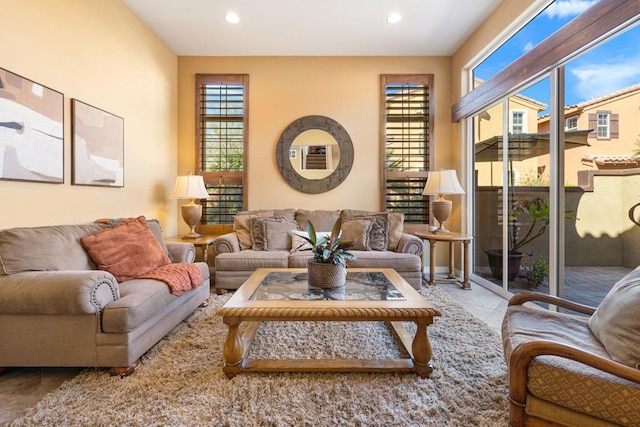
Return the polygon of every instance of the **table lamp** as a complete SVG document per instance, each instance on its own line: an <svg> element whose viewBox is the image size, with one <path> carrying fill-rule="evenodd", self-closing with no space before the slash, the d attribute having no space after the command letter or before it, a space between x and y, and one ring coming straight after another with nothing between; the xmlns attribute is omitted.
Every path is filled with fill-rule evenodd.
<svg viewBox="0 0 640 427"><path fill-rule="evenodd" d="M440 225L435 231L437 233L448 233L449 231L443 225L452 212L452 201L444 199L444 194L465 194L457 178L455 170L440 170L430 172L427 181L426 185L422 194L425 195L436 195L440 196L437 200L431 201L430 206L433 215Z"/></svg>
<svg viewBox="0 0 640 427"><path fill-rule="evenodd" d="M195 231L195 227L199 222L202 215L202 206L195 203L195 199L205 199L210 197L205 187L203 177L198 175L177 176L174 189L170 197L178 199L190 199L189 203L181 206L182 216L184 221L190 228L190 232L183 237L183 239L195 239L201 236Z"/></svg>

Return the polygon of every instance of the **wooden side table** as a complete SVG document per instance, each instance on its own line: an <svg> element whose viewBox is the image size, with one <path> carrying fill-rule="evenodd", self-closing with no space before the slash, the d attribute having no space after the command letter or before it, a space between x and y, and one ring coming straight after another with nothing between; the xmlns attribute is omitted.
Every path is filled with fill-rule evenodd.
<svg viewBox="0 0 640 427"><path fill-rule="evenodd" d="M436 285L435 270L435 247L437 242L449 242L449 273L446 280L458 282L461 284L463 289L471 289L471 285L469 280L469 276L471 268L470 263L469 246L474 237L466 234L451 232L447 233L421 232L414 232L416 236L429 241L430 245L430 260L429 285ZM462 279L455 275L454 266L454 243L461 242L463 246Z"/></svg>
<svg viewBox="0 0 640 427"><path fill-rule="evenodd" d="M173 236L164 238L165 242L191 243L193 243L196 248L202 249L203 253L203 262L208 263L208 248L214 243L215 239L219 237L219 235L202 235L195 239L184 239L180 236Z"/></svg>

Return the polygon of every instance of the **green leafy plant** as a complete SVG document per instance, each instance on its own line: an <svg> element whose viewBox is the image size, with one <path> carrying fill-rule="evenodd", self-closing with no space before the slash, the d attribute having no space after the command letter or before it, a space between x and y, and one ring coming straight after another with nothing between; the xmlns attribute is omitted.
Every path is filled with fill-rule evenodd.
<svg viewBox="0 0 640 427"><path fill-rule="evenodd" d="M545 259L538 255L534 260L529 262L529 264L524 267L525 271L525 277L528 285L532 288L536 288L540 286L548 278L549 274L549 265Z"/></svg>
<svg viewBox="0 0 640 427"><path fill-rule="evenodd" d="M532 200L514 201L509 212L509 229L510 249L516 251L544 234L550 222L549 216L550 212L549 200L545 200L538 197ZM565 219L577 219L571 210L565 210ZM525 223L529 225L525 232L521 233L522 224Z"/></svg>
<svg viewBox="0 0 640 427"><path fill-rule="evenodd" d="M339 218L334 224L330 235L318 238L315 228L308 219L306 225L307 232L309 237L301 236L302 238L310 243L312 247L313 261L320 263L337 264L346 267L346 260L356 260L356 256L346 250L353 245L351 241L345 240L340 237L341 233L342 220Z"/></svg>

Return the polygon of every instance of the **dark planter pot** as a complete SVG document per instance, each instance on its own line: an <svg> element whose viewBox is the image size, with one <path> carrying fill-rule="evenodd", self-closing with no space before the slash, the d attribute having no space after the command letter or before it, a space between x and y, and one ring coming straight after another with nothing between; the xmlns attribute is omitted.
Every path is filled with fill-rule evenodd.
<svg viewBox="0 0 640 427"><path fill-rule="evenodd" d="M498 280L502 280L502 266L503 250L499 249L485 251L488 257L489 266L493 276ZM514 281L519 274L522 259L524 255L523 253L516 251L509 251L508 256L508 281Z"/></svg>

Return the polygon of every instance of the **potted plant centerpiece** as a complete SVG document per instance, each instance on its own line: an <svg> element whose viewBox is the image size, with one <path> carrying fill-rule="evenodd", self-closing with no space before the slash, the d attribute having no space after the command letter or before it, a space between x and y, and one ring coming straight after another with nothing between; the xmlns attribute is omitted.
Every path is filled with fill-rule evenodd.
<svg viewBox="0 0 640 427"><path fill-rule="evenodd" d="M549 200L545 200L538 197L531 200L525 200L520 202L514 201L508 215L509 249L508 256L509 260L508 265L508 280L512 281L519 275L521 263L524 254L520 249L543 235L546 231L550 222L549 216L550 212ZM494 277L498 279L502 279L502 261L503 253L502 249L491 249L486 251L488 257L490 269ZM570 219L576 218L568 209L565 213L565 218ZM522 225L527 224L526 232L522 233Z"/></svg>
<svg viewBox="0 0 640 427"><path fill-rule="evenodd" d="M341 231L342 221L339 217L333 226L330 236L317 237L315 228L311 222L307 221L306 226L308 237L300 236L310 243L312 247L313 258L308 261L308 282L310 286L325 288L332 288L344 286L346 282L346 261L357 259L354 255L345 250L351 246L352 242L341 238Z"/></svg>

